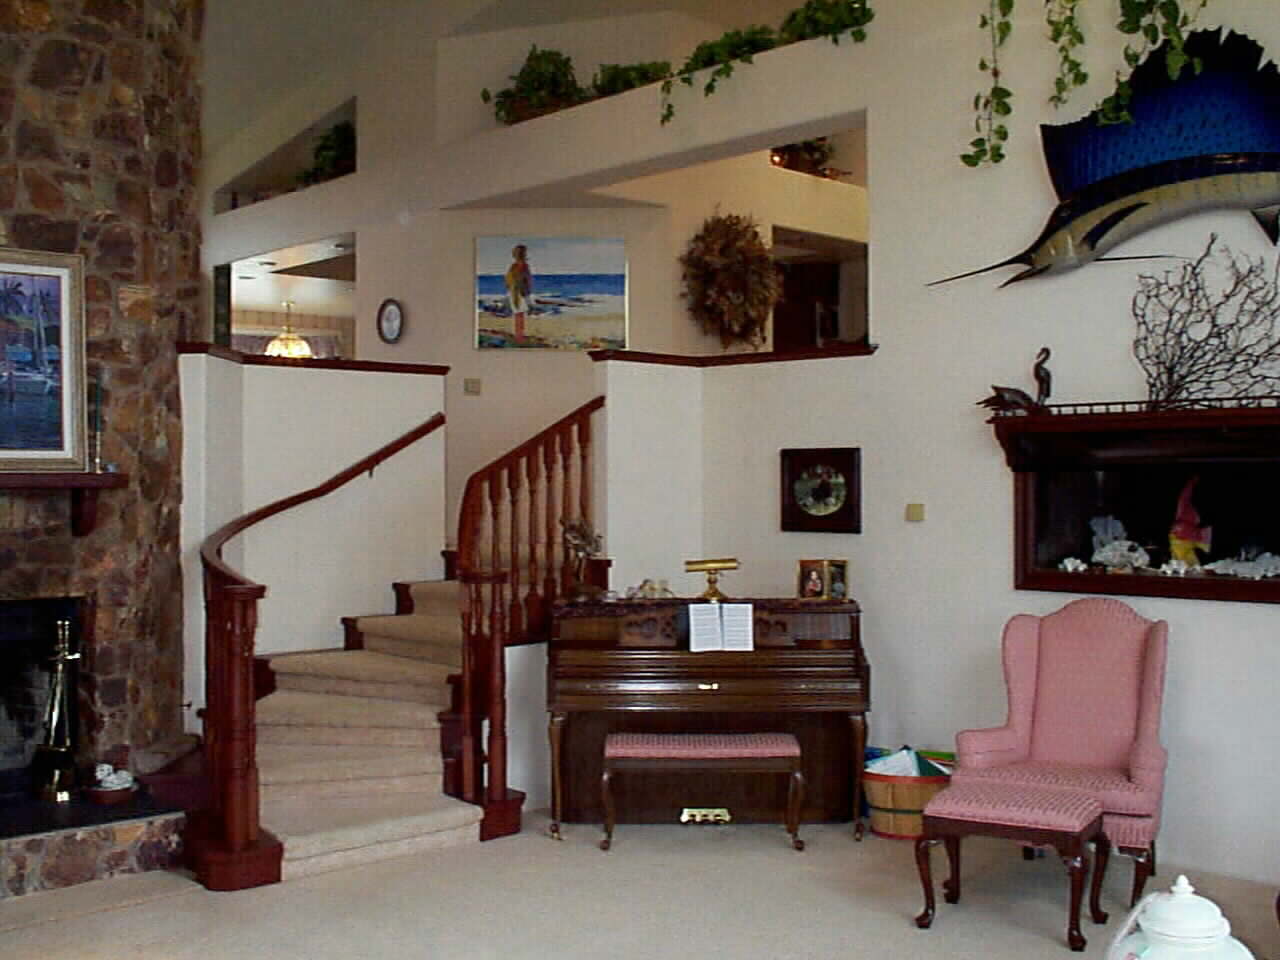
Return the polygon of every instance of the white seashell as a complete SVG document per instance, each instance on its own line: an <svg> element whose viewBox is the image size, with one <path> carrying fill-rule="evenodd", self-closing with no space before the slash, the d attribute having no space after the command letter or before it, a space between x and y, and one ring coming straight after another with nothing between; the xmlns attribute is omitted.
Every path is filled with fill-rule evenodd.
<svg viewBox="0 0 1280 960"><path fill-rule="evenodd" d="M1129 540L1115 540L1097 549L1093 555L1092 560L1109 568L1118 568L1127 567L1131 568L1148 567L1150 558L1146 551L1138 544Z"/></svg>
<svg viewBox="0 0 1280 960"><path fill-rule="evenodd" d="M1067 557L1059 565L1061 570L1071 573L1082 572L1088 570L1088 564L1076 557Z"/></svg>

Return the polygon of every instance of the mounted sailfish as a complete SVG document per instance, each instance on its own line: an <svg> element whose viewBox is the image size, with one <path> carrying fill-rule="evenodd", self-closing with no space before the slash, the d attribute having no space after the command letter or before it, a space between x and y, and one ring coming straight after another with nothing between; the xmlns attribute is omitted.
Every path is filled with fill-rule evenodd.
<svg viewBox="0 0 1280 960"><path fill-rule="evenodd" d="M1194 32L1186 40L1186 53L1203 64L1199 74L1188 67L1175 82L1169 79L1162 48L1154 52L1130 74L1132 123L1100 125L1095 112L1073 123L1040 127L1046 163L1060 201L1036 241L1023 251L999 263L930 283L936 285L1018 263L1026 268L1001 285L1106 259L1103 254L1147 229L1205 210L1222 208L1249 209L1273 243L1280 239L1280 75L1274 63L1262 64L1262 48L1246 36L1215 31Z"/></svg>

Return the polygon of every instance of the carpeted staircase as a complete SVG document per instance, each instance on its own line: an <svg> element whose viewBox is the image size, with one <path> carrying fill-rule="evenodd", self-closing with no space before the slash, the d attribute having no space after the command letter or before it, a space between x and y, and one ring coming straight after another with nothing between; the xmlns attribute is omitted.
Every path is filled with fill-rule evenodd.
<svg viewBox="0 0 1280 960"><path fill-rule="evenodd" d="M277 689L257 702L257 732L262 824L284 842L283 880L478 840L482 808L443 795L440 731L437 714L450 704L447 676L460 670L462 640L456 581L431 581L411 585L412 613L356 619L365 649L270 655Z"/></svg>

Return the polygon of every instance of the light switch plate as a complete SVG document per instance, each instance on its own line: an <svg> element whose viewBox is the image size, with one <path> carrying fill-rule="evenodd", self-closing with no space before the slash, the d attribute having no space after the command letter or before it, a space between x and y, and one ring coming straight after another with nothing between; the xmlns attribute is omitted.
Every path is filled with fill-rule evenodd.
<svg viewBox="0 0 1280 960"><path fill-rule="evenodd" d="M923 522L925 518L925 505L921 503L907 503L905 510L905 520L909 522Z"/></svg>
<svg viewBox="0 0 1280 960"><path fill-rule="evenodd" d="M463 383L463 391L465 395L470 395L477 396L481 394L482 390L482 382L480 378L464 378Z"/></svg>

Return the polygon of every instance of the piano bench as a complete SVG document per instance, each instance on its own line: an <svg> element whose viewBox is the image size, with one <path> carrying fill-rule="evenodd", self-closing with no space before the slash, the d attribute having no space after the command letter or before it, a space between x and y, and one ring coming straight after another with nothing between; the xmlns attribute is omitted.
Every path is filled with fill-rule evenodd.
<svg viewBox="0 0 1280 960"><path fill-rule="evenodd" d="M601 781L605 837L599 842L602 850L610 850L616 814L612 791L613 773L620 771L718 771L740 773L776 772L789 774L789 781L785 825L795 850L804 850L804 843L798 835L804 788L799 740L792 734L776 733L656 734L612 733L606 736Z"/></svg>

